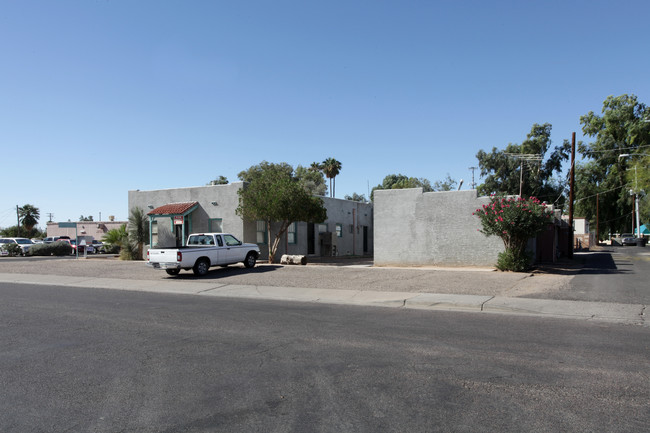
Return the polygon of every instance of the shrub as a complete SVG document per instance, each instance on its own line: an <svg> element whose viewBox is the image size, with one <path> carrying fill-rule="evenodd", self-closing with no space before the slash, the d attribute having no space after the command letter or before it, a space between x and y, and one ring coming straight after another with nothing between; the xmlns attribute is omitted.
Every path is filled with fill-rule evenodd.
<svg viewBox="0 0 650 433"><path fill-rule="evenodd" d="M18 244L12 243L4 243L6 244L1 244L0 248L3 250L8 252L10 257L20 256L22 254L22 250Z"/></svg>
<svg viewBox="0 0 650 433"><path fill-rule="evenodd" d="M520 255L515 254L513 250L508 249L498 254L498 257L496 267L498 270L503 271L524 272L529 268L532 261L532 255L526 252Z"/></svg>
<svg viewBox="0 0 650 433"><path fill-rule="evenodd" d="M120 253L120 249L119 245L103 243L103 252L107 254L118 254Z"/></svg>
<svg viewBox="0 0 650 433"><path fill-rule="evenodd" d="M492 196L490 203L477 210L474 214L478 216L483 228L481 232L487 236L499 236L504 243L505 251L499 255L497 269L519 272L527 270L531 262L531 257L525 252L528 239L535 237L546 229L551 221L551 213L547 211L546 205L534 197L526 198L509 198Z"/></svg>
<svg viewBox="0 0 650 433"><path fill-rule="evenodd" d="M70 255L73 251L71 245L66 242L53 242L55 243L43 244L38 244L31 246L29 250L28 255L35 256L49 256L53 255L58 256Z"/></svg>

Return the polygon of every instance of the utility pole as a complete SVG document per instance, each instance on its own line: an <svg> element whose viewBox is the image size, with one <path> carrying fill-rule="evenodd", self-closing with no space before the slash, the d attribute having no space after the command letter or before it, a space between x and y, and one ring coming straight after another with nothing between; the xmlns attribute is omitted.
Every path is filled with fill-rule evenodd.
<svg viewBox="0 0 650 433"><path fill-rule="evenodd" d="M52 222L53 220L53 213L49 213L47 214L49 219L48 218L48 222Z"/></svg>
<svg viewBox="0 0 650 433"><path fill-rule="evenodd" d="M519 197L522 197L523 187L523 172L524 162L531 163L533 162L541 164L542 158L542 154L525 154L509 153L505 153L506 156L512 157L520 160L520 186Z"/></svg>
<svg viewBox="0 0 650 433"><path fill-rule="evenodd" d="M17 232L19 238L20 236L20 221L19 210L19 206L17 205L16 204L17 222Z"/></svg>
<svg viewBox="0 0 650 433"><path fill-rule="evenodd" d="M600 238L599 237L599 193L596 194L597 199L596 208L596 243L598 246Z"/></svg>
<svg viewBox="0 0 650 433"><path fill-rule="evenodd" d="M573 228L574 194L574 186L575 164L575 145L576 133L574 132L572 133L571 156L570 181L569 208L569 220L568 249L568 258L573 259L573 252L574 232Z"/></svg>
<svg viewBox="0 0 650 433"><path fill-rule="evenodd" d="M476 189L475 179L474 176L474 171L479 168L474 166L467 168L472 171L472 180L471 187L472 189Z"/></svg>

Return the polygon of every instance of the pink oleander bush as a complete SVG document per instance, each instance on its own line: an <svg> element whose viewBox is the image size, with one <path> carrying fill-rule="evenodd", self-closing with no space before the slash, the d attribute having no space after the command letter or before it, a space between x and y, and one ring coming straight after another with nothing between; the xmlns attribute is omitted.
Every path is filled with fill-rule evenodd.
<svg viewBox="0 0 650 433"><path fill-rule="evenodd" d="M487 236L499 236L504 243L505 251L499 254L497 265L498 270L521 272L526 270L530 267L531 257L526 251L526 246L529 239L535 237L546 229L552 220L552 215L541 201L534 197L525 198L492 196L490 203L473 213L480 218L482 226L481 232Z"/></svg>

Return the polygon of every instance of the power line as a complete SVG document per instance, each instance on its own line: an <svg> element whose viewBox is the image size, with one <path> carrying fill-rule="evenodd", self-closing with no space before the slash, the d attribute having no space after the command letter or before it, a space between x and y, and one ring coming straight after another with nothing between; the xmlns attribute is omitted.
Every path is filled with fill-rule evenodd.
<svg viewBox="0 0 650 433"><path fill-rule="evenodd" d="M605 191L599 192L595 194L585 197L576 200L576 202L577 202L591 198L595 197L600 194L604 194L612 191L630 186L629 184L624 184L624 185L610 189Z"/></svg>
<svg viewBox="0 0 650 433"><path fill-rule="evenodd" d="M587 153L598 153L615 152L619 152L625 150L634 150L643 148L650 147L650 145L639 145L641 146L631 147L620 147L613 149L597 150L593 150L589 149L585 152Z"/></svg>

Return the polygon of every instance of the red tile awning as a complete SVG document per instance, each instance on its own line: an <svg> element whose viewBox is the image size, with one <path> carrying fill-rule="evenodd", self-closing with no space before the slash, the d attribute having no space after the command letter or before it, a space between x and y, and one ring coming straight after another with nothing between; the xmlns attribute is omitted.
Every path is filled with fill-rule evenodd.
<svg viewBox="0 0 650 433"><path fill-rule="evenodd" d="M194 208L198 207L198 202L192 202L172 203L161 206L150 211L147 215L185 215L189 213L194 210Z"/></svg>

